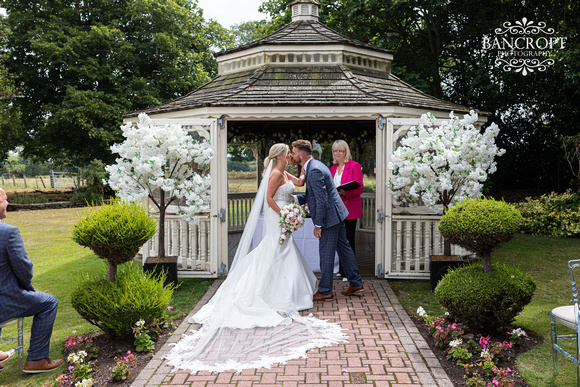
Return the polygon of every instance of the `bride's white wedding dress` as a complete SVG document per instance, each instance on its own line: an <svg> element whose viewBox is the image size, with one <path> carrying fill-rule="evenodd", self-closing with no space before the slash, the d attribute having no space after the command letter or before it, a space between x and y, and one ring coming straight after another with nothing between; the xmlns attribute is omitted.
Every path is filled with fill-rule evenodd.
<svg viewBox="0 0 580 387"><path fill-rule="evenodd" d="M258 246L243 256L237 255L226 279L209 302L196 313L190 321L199 323L203 326L191 335L184 336L166 356L168 363L176 369L219 371L268 367L275 363L282 363L287 360L304 356L308 349L327 346L347 339L339 325L315 318L311 315L301 316L297 311L312 308L316 279L291 236L281 246L278 241L280 236L279 215L266 205L264 209L264 237ZM276 191L274 199L281 208L290 201L290 196L295 187L290 180ZM259 191L253 206L260 205L258 196L266 193ZM268 177L271 170L271 165L266 172ZM253 236L253 229L248 236Z"/></svg>

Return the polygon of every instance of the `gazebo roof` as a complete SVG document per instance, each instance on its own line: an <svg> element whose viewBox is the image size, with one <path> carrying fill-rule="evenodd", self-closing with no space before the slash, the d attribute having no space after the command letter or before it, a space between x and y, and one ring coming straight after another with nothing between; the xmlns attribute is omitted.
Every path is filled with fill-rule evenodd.
<svg viewBox="0 0 580 387"><path fill-rule="evenodd" d="M469 108L432 97L412 87L392 74L348 67L344 65L300 67L276 67L265 65L259 68L217 77L205 85L182 97L170 102L143 110L147 114L163 113L212 106L232 107L249 106L370 106L396 106L462 112L469 112ZM136 115L141 112L134 112L126 115L127 117Z"/></svg>
<svg viewBox="0 0 580 387"><path fill-rule="evenodd" d="M206 107L296 106L391 106L443 111L468 112L469 108L432 97L409 85L390 73L394 51L373 46L347 37L318 22L319 3L315 0L295 0L290 4L293 21L274 33L251 43L215 54L218 64L218 76L206 84L178 99L156 106L127 114L123 117L133 117L142 112L149 114L166 113Z"/></svg>

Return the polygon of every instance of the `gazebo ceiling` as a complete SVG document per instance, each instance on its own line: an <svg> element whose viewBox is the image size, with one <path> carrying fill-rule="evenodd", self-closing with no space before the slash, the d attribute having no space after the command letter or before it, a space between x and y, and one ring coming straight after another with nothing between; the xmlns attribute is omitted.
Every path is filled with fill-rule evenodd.
<svg viewBox="0 0 580 387"><path fill-rule="evenodd" d="M390 73L393 51L375 47L347 37L318 22L318 11L319 3L315 0L296 0L290 4L294 21L281 29L255 42L216 54L219 66L219 75L211 81L188 94L175 100L139 111L128 113L124 117L133 117L142 112L149 114L168 113L200 108L213 107L295 106L332 106L403 107L434 111L469 112L469 108L432 97L414 88Z"/></svg>

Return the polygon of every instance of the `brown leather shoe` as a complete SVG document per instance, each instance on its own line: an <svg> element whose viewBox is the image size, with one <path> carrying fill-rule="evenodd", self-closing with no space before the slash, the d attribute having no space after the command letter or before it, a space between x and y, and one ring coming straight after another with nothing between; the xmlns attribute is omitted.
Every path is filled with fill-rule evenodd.
<svg viewBox="0 0 580 387"><path fill-rule="evenodd" d="M334 299L332 291L330 294L326 295L319 292L316 292L313 297L313 301L321 301L332 300Z"/></svg>
<svg viewBox="0 0 580 387"><path fill-rule="evenodd" d="M352 286L347 289L348 290L342 291L342 294L347 296L355 294L359 294L363 292L364 291L364 287L363 286L357 287L352 287Z"/></svg>
<svg viewBox="0 0 580 387"><path fill-rule="evenodd" d="M26 361L23 367L23 373L39 373L50 372L56 369L64 363L63 359L58 359L52 360L48 358L38 361Z"/></svg>

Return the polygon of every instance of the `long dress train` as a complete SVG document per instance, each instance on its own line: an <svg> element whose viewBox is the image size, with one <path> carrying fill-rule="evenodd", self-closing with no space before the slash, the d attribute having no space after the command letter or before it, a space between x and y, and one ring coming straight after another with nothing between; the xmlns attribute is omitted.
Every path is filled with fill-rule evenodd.
<svg viewBox="0 0 580 387"><path fill-rule="evenodd" d="M280 234L279 215L267 206L264 215L265 234L260 244L246 255L237 259L224 282L209 302L194 315L191 322L201 323L202 327L191 335L183 337L165 357L175 369L218 371L268 367L275 363L282 363L288 360L305 356L306 351L313 348L328 346L346 340L340 325L321 320L311 315L301 316L298 311L312 308L316 279L291 236L281 246L278 241ZM274 199L281 208L288 203L295 186L290 180L276 191Z"/></svg>

